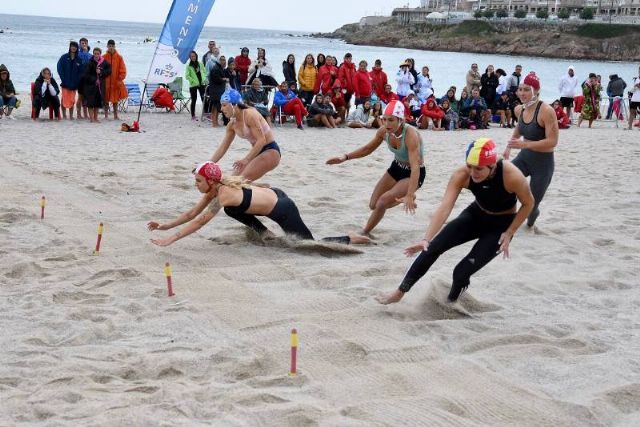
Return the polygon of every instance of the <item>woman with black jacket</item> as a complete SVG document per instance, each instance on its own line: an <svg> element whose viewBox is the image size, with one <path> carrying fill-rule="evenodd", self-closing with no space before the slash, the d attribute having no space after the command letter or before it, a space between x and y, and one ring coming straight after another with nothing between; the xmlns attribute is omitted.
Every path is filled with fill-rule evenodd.
<svg viewBox="0 0 640 427"><path fill-rule="evenodd" d="M102 50L97 47L93 49L93 55L91 59L87 64L81 81L82 91L86 105L89 110L89 114L90 122L95 123L99 123L98 116L98 110L104 107L104 90L105 86L104 81L111 73L111 64L101 56Z"/></svg>
<svg viewBox="0 0 640 427"><path fill-rule="evenodd" d="M295 84L297 87L297 81L295 65L295 58L293 54L289 54L285 62L284 60L282 64L283 68L283 72L285 80L288 86Z"/></svg>
<svg viewBox="0 0 640 427"><path fill-rule="evenodd" d="M40 111L49 108L53 109L56 119L60 121L60 100L58 96L60 92L59 85L52 76L51 69L44 67L35 82L34 87L33 101L34 115L33 119L35 120L39 118Z"/></svg>
<svg viewBox="0 0 640 427"><path fill-rule="evenodd" d="M480 96L484 99L486 104L489 109L492 109L496 98L496 90L499 84L499 79L498 75L494 71L494 67L490 64L486 69L484 74L481 77L481 81Z"/></svg>

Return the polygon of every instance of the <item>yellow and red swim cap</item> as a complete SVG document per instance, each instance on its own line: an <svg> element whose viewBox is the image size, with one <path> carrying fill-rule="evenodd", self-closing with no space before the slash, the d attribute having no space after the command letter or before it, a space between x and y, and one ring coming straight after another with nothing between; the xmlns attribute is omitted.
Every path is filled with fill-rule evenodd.
<svg viewBox="0 0 640 427"><path fill-rule="evenodd" d="M471 166L486 166L494 164L497 162L497 150L494 142L489 138L479 138L469 144L466 151L466 163Z"/></svg>

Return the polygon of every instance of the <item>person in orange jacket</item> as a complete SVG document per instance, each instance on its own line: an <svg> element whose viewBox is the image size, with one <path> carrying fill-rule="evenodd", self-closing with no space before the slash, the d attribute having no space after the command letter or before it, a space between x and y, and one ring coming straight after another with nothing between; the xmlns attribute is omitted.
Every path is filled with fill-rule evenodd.
<svg viewBox="0 0 640 427"><path fill-rule="evenodd" d="M121 55L116 50L114 40L108 40L107 45L107 52L102 56L111 66L111 74L105 79L104 107L105 119L108 119L109 111L109 103L113 108L113 114L115 121L119 118L117 109L119 101L128 97L128 92L124 83L127 73L125 63Z"/></svg>

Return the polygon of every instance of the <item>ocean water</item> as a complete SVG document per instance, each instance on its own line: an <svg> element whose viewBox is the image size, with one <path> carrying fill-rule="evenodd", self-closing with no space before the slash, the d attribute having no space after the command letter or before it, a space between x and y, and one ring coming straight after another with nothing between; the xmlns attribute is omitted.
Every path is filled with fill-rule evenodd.
<svg viewBox="0 0 640 427"><path fill-rule="evenodd" d="M523 65L524 71L535 70L542 82L542 98L549 101L556 98L559 79L565 74L569 65L575 65L577 76L582 79L592 72L602 75L605 86L610 74L618 74L629 83L638 70L638 64L632 63L586 61L464 53L423 51L407 49L350 45L338 40L307 37L304 33L289 31L284 28L280 31L267 30L205 27L195 48L200 56L205 52L208 40L215 39L224 56L236 56L243 46L250 47L250 57L255 57L257 47L263 47L279 80L283 79L281 64L290 52L295 55L297 68L307 53L316 54L320 52L342 58L346 52L351 52L356 62L364 58L372 65L375 59L381 59L384 67L391 80L400 62L409 57L415 58L417 68L428 64L437 96L443 95L451 84L461 88L465 83L465 76L472 62L477 62L482 71L489 64L505 69L509 75L517 63ZM119 52L123 55L128 71L126 82L139 82L146 77L156 43L144 43L145 38L158 39L162 24L4 15L0 14L0 29L5 30L0 36L0 62L8 65L12 80L19 91L26 91L43 67L48 67L55 71L58 58L68 51L68 42L84 36L88 39L91 47L99 46L105 51L107 39L115 39Z"/></svg>

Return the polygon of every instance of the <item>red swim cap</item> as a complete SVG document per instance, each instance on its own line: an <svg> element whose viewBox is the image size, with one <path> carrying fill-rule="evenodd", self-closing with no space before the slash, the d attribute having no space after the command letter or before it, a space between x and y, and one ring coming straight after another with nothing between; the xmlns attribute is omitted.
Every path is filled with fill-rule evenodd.
<svg viewBox="0 0 640 427"><path fill-rule="evenodd" d="M195 170L195 174L203 176L208 182L212 181L215 182L219 182L222 178L222 172L218 164L210 161L206 161L198 165Z"/></svg>
<svg viewBox="0 0 640 427"><path fill-rule="evenodd" d="M523 84L530 86L536 90L540 90L540 83L539 79L536 75L535 72L530 72L525 78L523 81Z"/></svg>

